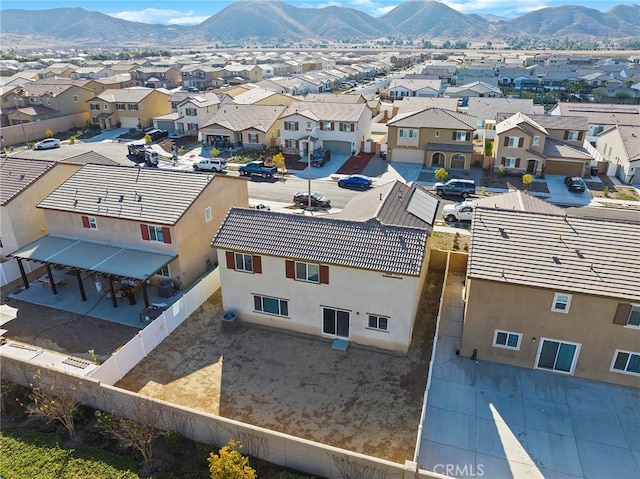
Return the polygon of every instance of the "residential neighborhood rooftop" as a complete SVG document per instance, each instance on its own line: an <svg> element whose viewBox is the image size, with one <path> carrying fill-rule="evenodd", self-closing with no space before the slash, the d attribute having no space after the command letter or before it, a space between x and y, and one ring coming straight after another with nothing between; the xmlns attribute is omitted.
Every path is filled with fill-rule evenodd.
<svg viewBox="0 0 640 479"><path fill-rule="evenodd" d="M0 164L0 204L5 205L36 181L56 165L56 161L38 160L9 157L5 157Z"/></svg>

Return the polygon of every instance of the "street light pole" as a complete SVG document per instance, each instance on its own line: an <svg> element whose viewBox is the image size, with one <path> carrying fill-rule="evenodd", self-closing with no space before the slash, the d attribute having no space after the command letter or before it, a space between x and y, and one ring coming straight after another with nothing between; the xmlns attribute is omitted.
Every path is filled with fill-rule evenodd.
<svg viewBox="0 0 640 479"><path fill-rule="evenodd" d="M14 101L14 105L15 104L18 115L18 119L19 119L23 134L25 142L25 146L26 146L28 150L29 146L25 129L24 124L22 120L20 109L18 105L17 98L16 96L13 97Z"/></svg>
<svg viewBox="0 0 640 479"><path fill-rule="evenodd" d="M310 132L308 138L308 144L307 142L308 148L308 203L307 208L310 212L311 208L311 200L312 202L311 195L311 148L312 143L311 140L313 131L319 127L314 127Z"/></svg>

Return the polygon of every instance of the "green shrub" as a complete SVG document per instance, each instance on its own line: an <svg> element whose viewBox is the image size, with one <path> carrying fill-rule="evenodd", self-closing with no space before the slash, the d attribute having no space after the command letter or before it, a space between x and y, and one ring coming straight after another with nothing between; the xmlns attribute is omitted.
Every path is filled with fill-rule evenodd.
<svg viewBox="0 0 640 479"><path fill-rule="evenodd" d="M74 145L77 140L77 137L76 136L72 136L69 138L70 144Z"/></svg>
<svg viewBox="0 0 640 479"><path fill-rule="evenodd" d="M46 139L47 138L52 138L53 136L53 131L50 129L46 129L44 133Z"/></svg>
<svg viewBox="0 0 640 479"><path fill-rule="evenodd" d="M442 182L447 180L448 176L448 172L443 168L440 168L435 171L435 176L438 181Z"/></svg>
<svg viewBox="0 0 640 479"><path fill-rule="evenodd" d="M498 175L503 176L506 174L506 169L504 165L502 164L498 167L497 171Z"/></svg>
<svg viewBox="0 0 640 479"><path fill-rule="evenodd" d="M610 196L609 195L609 187L607 186L605 186L602 191L603 195L606 197Z"/></svg>

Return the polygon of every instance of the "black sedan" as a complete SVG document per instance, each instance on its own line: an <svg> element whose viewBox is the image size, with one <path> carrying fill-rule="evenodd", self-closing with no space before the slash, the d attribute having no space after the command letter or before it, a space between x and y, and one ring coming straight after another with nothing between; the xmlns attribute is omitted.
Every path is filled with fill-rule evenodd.
<svg viewBox="0 0 640 479"><path fill-rule="evenodd" d="M330 200L318 193L312 192L311 195L311 207L330 208ZM293 200L294 204L301 206L309 206L309 197L308 193L304 192L299 192L294 195Z"/></svg>
<svg viewBox="0 0 640 479"><path fill-rule="evenodd" d="M338 186L344 188L349 188L365 190L372 186L372 180L368 177L363 175L357 174L338 179Z"/></svg>
<svg viewBox="0 0 640 479"><path fill-rule="evenodd" d="M564 182L567 187L569 191L578 192L583 192L586 190L586 186L583 180L579 177L574 177L568 176L564 178Z"/></svg>

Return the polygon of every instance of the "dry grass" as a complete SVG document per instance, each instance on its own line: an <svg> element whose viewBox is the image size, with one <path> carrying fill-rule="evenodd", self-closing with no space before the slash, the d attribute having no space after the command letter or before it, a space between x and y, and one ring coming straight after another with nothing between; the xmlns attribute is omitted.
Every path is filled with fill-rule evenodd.
<svg viewBox="0 0 640 479"><path fill-rule="evenodd" d="M447 233L438 231L434 231L431 236L432 236L431 247L434 249L438 249L448 251L454 251L467 252L469 247L470 239L470 235L458 233Z"/></svg>

